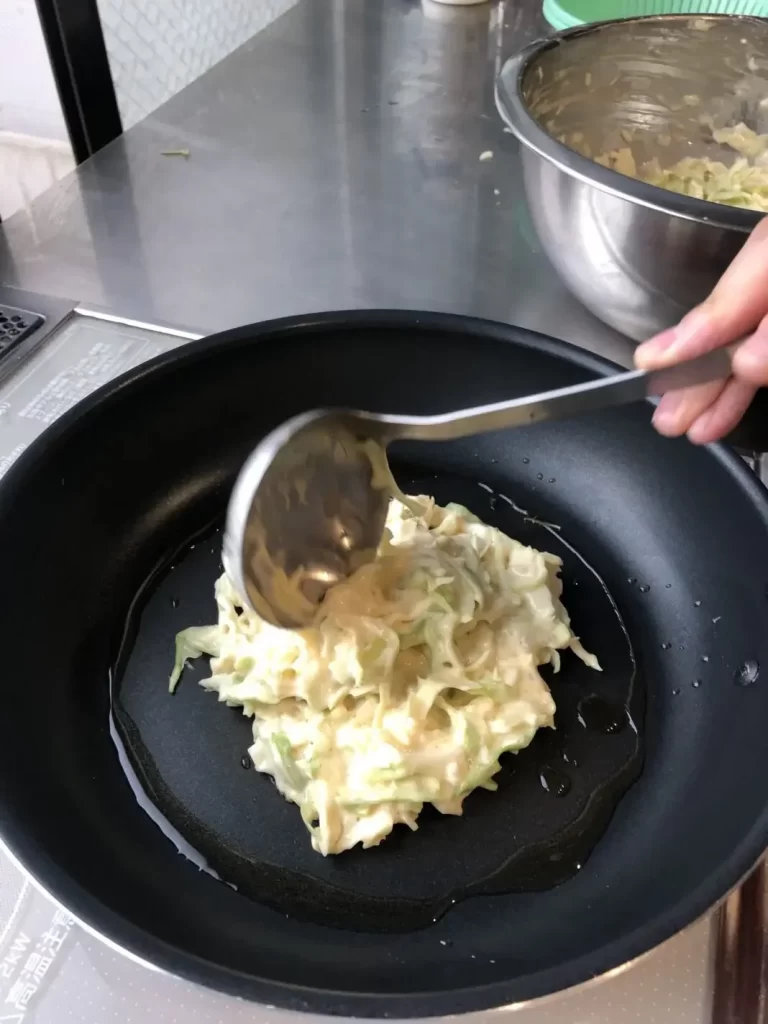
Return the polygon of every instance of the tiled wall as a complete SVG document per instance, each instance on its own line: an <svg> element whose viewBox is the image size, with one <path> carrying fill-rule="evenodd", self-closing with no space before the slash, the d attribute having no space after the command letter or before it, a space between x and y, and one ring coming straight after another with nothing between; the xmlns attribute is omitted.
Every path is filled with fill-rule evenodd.
<svg viewBox="0 0 768 1024"><path fill-rule="evenodd" d="M99 7L122 119L125 129L129 128L259 31L294 4L297 0L140 0L98 0Z"/></svg>

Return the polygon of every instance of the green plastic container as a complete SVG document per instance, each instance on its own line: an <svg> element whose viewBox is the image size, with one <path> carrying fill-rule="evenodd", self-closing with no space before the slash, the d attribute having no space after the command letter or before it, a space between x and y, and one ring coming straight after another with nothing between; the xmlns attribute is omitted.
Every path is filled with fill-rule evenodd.
<svg viewBox="0 0 768 1024"><path fill-rule="evenodd" d="M621 18L670 14L723 14L768 17L768 0L560 0L543 0L543 15L555 30L560 31L590 23Z"/></svg>

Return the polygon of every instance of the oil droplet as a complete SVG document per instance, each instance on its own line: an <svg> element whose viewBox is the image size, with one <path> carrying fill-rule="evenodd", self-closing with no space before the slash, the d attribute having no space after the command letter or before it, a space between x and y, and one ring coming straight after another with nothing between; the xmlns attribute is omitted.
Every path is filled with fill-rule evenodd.
<svg viewBox="0 0 768 1024"><path fill-rule="evenodd" d="M585 728L608 734L619 733L624 727L627 720L626 710L622 705L614 704L596 695L591 695L581 700L577 707L577 719Z"/></svg>
<svg viewBox="0 0 768 1024"><path fill-rule="evenodd" d="M649 584L644 584L639 587L639 591L642 593L647 593L649 592L651 588Z"/></svg>
<svg viewBox="0 0 768 1024"><path fill-rule="evenodd" d="M662 650L667 650L671 649L672 645L671 642L664 642L660 645Z"/></svg>
<svg viewBox="0 0 768 1024"><path fill-rule="evenodd" d="M545 791L557 797L564 797L570 792L571 786L571 780L565 773L554 767L547 765L542 768L539 777L540 782Z"/></svg>
<svg viewBox="0 0 768 1024"><path fill-rule="evenodd" d="M707 654L701 656L701 661L704 663L709 663L710 659L709 655L705 655Z"/></svg>
<svg viewBox="0 0 768 1024"><path fill-rule="evenodd" d="M526 465L530 463L530 459L526 457L525 456L522 460L523 464L527 464Z"/></svg>
<svg viewBox="0 0 768 1024"><path fill-rule="evenodd" d="M543 478L544 478L542 473L538 473L537 475L537 479L539 480L543 480Z"/></svg>
<svg viewBox="0 0 768 1024"><path fill-rule="evenodd" d="M250 756L247 754L242 757L240 762L242 767L245 769L249 769L253 766L253 762Z"/></svg>
<svg viewBox="0 0 768 1024"><path fill-rule="evenodd" d="M694 607L700 607L702 603L701 600L696 600L692 603L694 603Z"/></svg>
<svg viewBox="0 0 768 1024"><path fill-rule="evenodd" d="M174 597L172 598L171 599L171 604L173 608L178 608L180 603L179 598Z"/></svg>
<svg viewBox="0 0 768 1024"><path fill-rule="evenodd" d="M692 680L691 686L696 689L698 689L701 685L701 679L696 679Z"/></svg>
<svg viewBox="0 0 768 1024"><path fill-rule="evenodd" d="M736 671L734 675L734 680L737 685L746 687L751 685L757 680L759 673L759 664L757 660L753 659L749 659L742 664Z"/></svg>
<svg viewBox="0 0 768 1024"><path fill-rule="evenodd" d="M680 688L674 688L672 691L672 695L675 696L679 696L681 692Z"/></svg>
<svg viewBox="0 0 768 1024"><path fill-rule="evenodd" d="M556 478L552 477L547 481L551 484L553 484L556 482Z"/></svg>

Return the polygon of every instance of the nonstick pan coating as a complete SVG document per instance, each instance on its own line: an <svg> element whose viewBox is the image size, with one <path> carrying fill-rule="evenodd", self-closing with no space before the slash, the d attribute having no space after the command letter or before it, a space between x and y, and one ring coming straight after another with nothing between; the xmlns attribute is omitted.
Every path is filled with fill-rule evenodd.
<svg viewBox="0 0 768 1024"><path fill-rule="evenodd" d="M702 914L746 873L768 844L767 666L768 504L760 483L724 448L699 449L654 434L647 404L462 442L400 450L393 461L402 483L466 503L492 522L564 556L565 602L584 641L607 665L599 679L567 657L554 684L560 736L539 734L529 751L508 760L499 794L471 797L464 820L426 814L421 832L394 836L379 849L323 861L311 852L296 809L282 802L268 780L239 766L249 737L248 722L195 685L205 666L190 670L174 699L165 693L175 630L212 620L218 523L236 470L255 441L281 419L316 405L352 405L378 411L432 413L575 383L616 368L577 349L513 327L439 314L356 312L298 318L238 329L161 357L98 392L49 429L0 483L0 568L6 597L0 625L5 703L0 720L0 823L6 843L44 887L89 925L130 952L179 975L272 1005L355 1016L424 1016L475 1010L535 998L589 979L648 950ZM117 732L131 765L178 832L237 890L194 866L139 805L110 733L110 677L113 683ZM536 852L515 878L464 899L466 890L522 848ZM611 792L584 846L562 840L593 795ZM579 723L580 701L594 695L621 710L615 729L602 716ZM546 850L553 864L565 849L564 882L541 870Z"/></svg>

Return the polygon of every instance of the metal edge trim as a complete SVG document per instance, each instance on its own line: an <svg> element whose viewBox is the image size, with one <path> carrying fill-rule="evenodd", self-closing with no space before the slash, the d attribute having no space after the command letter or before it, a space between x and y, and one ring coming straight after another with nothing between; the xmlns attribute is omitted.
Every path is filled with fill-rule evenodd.
<svg viewBox="0 0 768 1024"><path fill-rule="evenodd" d="M207 335L202 333L183 329L160 323L151 323L120 316L96 309L83 306L75 306L73 313L85 318L98 320L181 338L191 341L200 340Z"/></svg>

